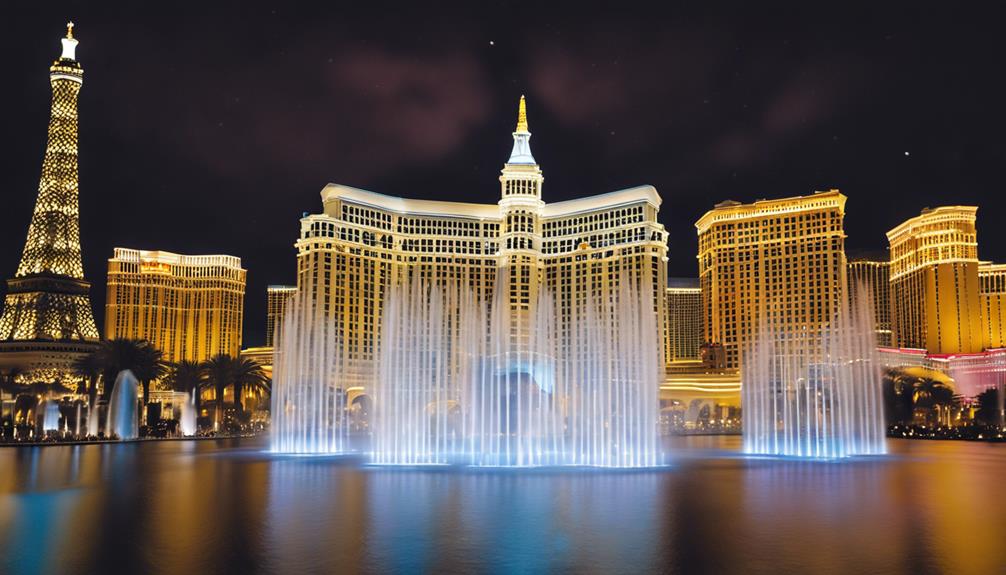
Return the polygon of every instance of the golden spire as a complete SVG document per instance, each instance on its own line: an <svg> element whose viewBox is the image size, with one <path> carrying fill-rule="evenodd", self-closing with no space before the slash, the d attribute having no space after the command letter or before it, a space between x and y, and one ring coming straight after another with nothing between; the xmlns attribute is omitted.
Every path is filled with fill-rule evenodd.
<svg viewBox="0 0 1006 575"><path fill-rule="evenodd" d="M71 39L73 39L73 30L74 24L72 21L68 21L70 22L67 22L67 29L66 38Z"/></svg>
<svg viewBox="0 0 1006 575"><path fill-rule="evenodd" d="M529 132L528 127L526 113L526 108L525 99L524 95L521 95L519 106L518 118L515 132Z"/></svg>

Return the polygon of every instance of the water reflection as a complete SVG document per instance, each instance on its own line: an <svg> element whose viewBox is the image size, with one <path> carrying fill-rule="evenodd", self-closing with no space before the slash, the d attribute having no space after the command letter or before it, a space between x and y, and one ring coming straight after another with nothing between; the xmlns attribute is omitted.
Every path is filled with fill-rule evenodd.
<svg viewBox="0 0 1006 575"><path fill-rule="evenodd" d="M737 439L692 438L667 446L679 455L670 469L640 472L415 470L361 467L355 460L275 457L263 452L264 441L188 441L114 445L0 449L0 573L97 573L110 571L164 573L437 572L636 572L653 569L669 572L766 573L831 572L998 572L1006 562L1006 503L1000 494L1006 467L1004 446L943 442L891 442L891 457L839 463L746 459L737 455Z"/></svg>
<svg viewBox="0 0 1006 575"><path fill-rule="evenodd" d="M490 566L499 572L532 571L612 572L624 569L628 565L653 565L658 551L651 544L656 534L652 532L660 509L652 504L661 478L655 473L598 474L593 472L400 472L379 469L368 476L369 526L366 533L368 565L379 571L416 572L452 572L480 570Z"/></svg>

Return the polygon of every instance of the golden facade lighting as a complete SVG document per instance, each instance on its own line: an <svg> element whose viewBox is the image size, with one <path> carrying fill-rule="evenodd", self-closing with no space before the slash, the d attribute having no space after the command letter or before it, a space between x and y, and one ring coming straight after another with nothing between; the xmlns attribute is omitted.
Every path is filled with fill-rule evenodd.
<svg viewBox="0 0 1006 575"><path fill-rule="evenodd" d="M936 354L981 352L985 346L981 324L981 309L979 294L977 239L975 223L977 206L947 206L923 210L920 215L908 220L887 233L890 250L890 295L892 303L892 320L893 342L896 347L924 349Z"/></svg>
<svg viewBox="0 0 1006 575"><path fill-rule="evenodd" d="M592 290L617 281L622 270L653 288L654 310L662 326L666 272L666 232L657 219L661 200L653 186L643 186L596 196L548 204L542 200L543 175L530 150L526 104L521 104L513 137L513 149L500 175L500 199L496 205L404 199L334 184L327 185L321 192L325 213L303 217L298 248L298 291L322 313L336 322L342 339L340 364L348 375L344 386L368 387L379 343L384 297L393 280L407 273L434 281L461 281L485 302L490 299L500 274L507 273L511 315L511 349L518 349L527 340L527 310L541 287L547 286L565 301L579 301ZM564 307L559 313L560 331L571 322L572 307Z"/></svg>
<svg viewBox="0 0 1006 575"><path fill-rule="evenodd" d="M286 305L297 290L296 286L274 285L267 286L267 313L266 336L265 347L273 348L275 339L275 333L277 326L281 325L282 319L286 309Z"/></svg>
<svg viewBox="0 0 1006 575"><path fill-rule="evenodd" d="M239 258L225 255L183 255L167 252L116 248L108 264L105 334L107 338L128 338L148 340L172 362L184 360L201 361L218 354L227 354L237 358L240 351L246 277Z"/></svg>
<svg viewBox="0 0 1006 575"><path fill-rule="evenodd" d="M760 200L750 204L728 201L718 204L696 222L699 245L698 255L705 341L724 346L727 368L740 368L743 352L759 333L759 318L766 318L775 332L782 334L817 333L838 311L845 285L844 229L843 225L846 197L835 189L811 195L774 200Z"/></svg>
<svg viewBox="0 0 1006 575"><path fill-rule="evenodd" d="M979 295L986 349L1006 348L1006 265L987 262L981 262L978 267Z"/></svg>
<svg viewBox="0 0 1006 575"><path fill-rule="evenodd" d="M77 104L84 72L74 56L78 41L72 37L73 23L68 23L66 36L61 39L62 55L49 67L52 98L47 144L35 207L16 276L9 280L3 313L0 317L0 363L5 367L18 367L26 372L22 379L49 381L72 379L70 367L75 358L94 349L99 336L89 301L89 283L85 280L81 257L78 206L78 127Z"/></svg>
<svg viewBox="0 0 1006 575"><path fill-rule="evenodd" d="M670 285L665 291L664 355L666 364L699 360L702 337L702 295L697 281L675 279L668 282Z"/></svg>
<svg viewBox="0 0 1006 575"><path fill-rule="evenodd" d="M858 297L869 297L872 303L875 325L875 332L877 344L882 347L892 346L891 306L890 295L890 283L889 279L890 265L888 261L877 259L857 258L849 261L847 267L848 295L853 306Z"/></svg>

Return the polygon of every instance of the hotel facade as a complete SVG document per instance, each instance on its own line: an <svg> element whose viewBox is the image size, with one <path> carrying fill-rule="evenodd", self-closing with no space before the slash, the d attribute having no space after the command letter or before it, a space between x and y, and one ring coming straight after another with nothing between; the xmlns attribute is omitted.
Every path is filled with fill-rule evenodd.
<svg viewBox="0 0 1006 575"><path fill-rule="evenodd" d="M986 348L991 349L1006 348L1006 264L996 264L989 262L980 262L978 269L979 291L979 300Z"/></svg>
<svg viewBox="0 0 1006 575"><path fill-rule="evenodd" d="M721 202L697 221L699 274L704 322L704 341L724 346L726 368L740 368L745 350L759 337L759 330L771 328L779 338L804 333L816 334L837 314L845 292L846 272L844 220L845 197L835 189L806 196L757 201L748 205L730 201Z"/></svg>
<svg viewBox="0 0 1006 575"><path fill-rule="evenodd" d="M895 347L923 349L935 354L980 352L987 346L983 335L979 291L976 219L977 206L948 206L922 210L921 214L904 222L887 233L890 250L890 289L893 308L893 342Z"/></svg>
<svg viewBox="0 0 1006 575"><path fill-rule="evenodd" d="M267 318L266 328L265 347L270 348L274 348L275 337L277 328L281 323L288 303L297 290L296 286L278 285L269 285L267 288Z"/></svg>
<svg viewBox="0 0 1006 575"><path fill-rule="evenodd" d="M700 360L700 350L702 342L702 302L701 291L696 278L673 278L668 281L668 286L665 292L665 306L666 318L664 324L664 350L665 364L669 367L673 364Z"/></svg>
<svg viewBox="0 0 1006 575"><path fill-rule="evenodd" d="M532 154L525 104L522 96L510 156L502 170L498 203L484 204L407 199L329 183L321 192L324 212L302 218L300 239L296 242L299 297L311 303L316 312L334 323L342 341L340 359L345 387L364 387L372 381L380 340L384 300L394 282L408 277L434 282L457 282L483 301L491 301L494 290L503 285L511 316L510 345L514 350L526 344L528 316L539 291L546 288L556 295L559 334L570 321L569 312L593 290L609 288L621 281L634 281L650 290L661 341L665 312L667 233L657 219L662 200L652 186L642 186L569 201L546 203L543 199L543 173Z"/></svg>
<svg viewBox="0 0 1006 575"><path fill-rule="evenodd" d="M890 290L890 263L885 258L875 257L849 257L847 267L848 295L851 304L855 305L858 299L864 297L869 298L873 312L877 346L888 347L892 345L891 305Z"/></svg>
<svg viewBox="0 0 1006 575"><path fill-rule="evenodd" d="M105 338L145 339L162 352L167 361L176 362L183 360L202 361L221 353L237 357L240 350L244 305L246 274L239 258L225 255L184 255L161 251L115 248L114 255L108 262L105 326Z"/></svg>
<svg viewBox="0 0 1006 575"><path fill-rule="evenodd" d="M943 206L924 210L887 233L891 258L890 286L893 332L892 346L881 350L883 361L891 368L920 367L940 371L953 379L956 392L966 397L974 397L990 386L1000 385L1006 378L1006 265L982 261L978 257L976 218L978 208L974 206Z"/></svg>

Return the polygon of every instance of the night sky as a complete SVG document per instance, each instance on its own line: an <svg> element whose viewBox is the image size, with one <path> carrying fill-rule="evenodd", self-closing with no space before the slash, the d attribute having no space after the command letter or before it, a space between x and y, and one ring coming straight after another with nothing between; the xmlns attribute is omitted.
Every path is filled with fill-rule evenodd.
<svg viewBox="0 0 1006 575"><path fill-rule="evenodd" d="M224 253L239 256L248 271L244 346L262 345L266 284L295 282L295 243L302 213L321 211L319 191L329 181L392 195L495 203L499 193L498 174L509 153L519 95L527 94L532 151L544 170L547 203L652 183L663 197L661 220L670 232L670 275L696 276L694 223L711 205L726 198L748 201L840 188L848 197L846 224L849 250L886 248L884 232L927 206L955 203L979 204L979 257L1006 262L1003 170L1006 166L1006 51L1000 14L875 5L862 11L838 5L767 12L759 3L745 2L702 9L622 10L579 2L563 6L534 2L474 2L481 13L430 2L412 12L372 2L306 8L287 3L156 3L74 3L45 1L4 6L0 44L4 60L1 191L5 199L0 226L0 277L14 275L36 196L50 105L48 66L58 56L66 19L73 19L85 78L80 103L81 224L85 267L99 324L103 319L106 261L116 246L200 254Z"/></svg>

